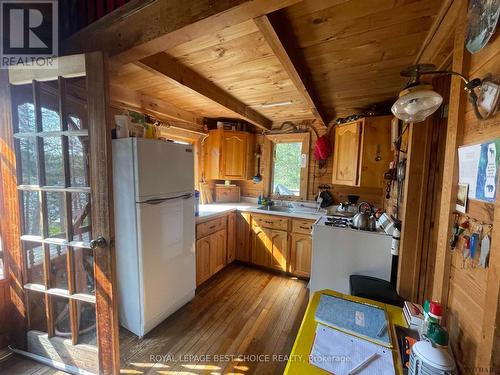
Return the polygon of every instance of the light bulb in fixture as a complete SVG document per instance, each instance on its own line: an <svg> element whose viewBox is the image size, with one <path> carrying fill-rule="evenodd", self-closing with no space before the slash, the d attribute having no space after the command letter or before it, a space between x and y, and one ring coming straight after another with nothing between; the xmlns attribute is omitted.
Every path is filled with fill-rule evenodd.
<svg viewBox="0 0 500 375"><path fill-rule="evenodd" d="M400 93L398 100L393 105L391 109L392 113L399 119L405 122L414 123L421 122L436 111L442 103L443 99L438 93L432 90L432 86L419 84L404 90Z"/></svg>
<svg viewBox="0 0 500 375"><path fill-rule="evenodd" d="M261 107L264 108L269 108L274 107L291 105L293 102L290 100L286 101L276 102L266 103L261 104Z"/></svg>

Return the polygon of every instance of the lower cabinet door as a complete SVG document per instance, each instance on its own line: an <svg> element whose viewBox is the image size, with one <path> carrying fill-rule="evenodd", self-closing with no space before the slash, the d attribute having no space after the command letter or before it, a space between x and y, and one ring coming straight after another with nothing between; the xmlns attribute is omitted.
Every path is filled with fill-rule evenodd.
<svg viewBox="0 0 500 375"><path fill-rule="evenodd" d="M270 239L270 230L268 229L255 226L252 232L252 239L251 262L254 264L266 267L270 267L270 253L272 250Z"/></svg>
<svg viewBox="0 0 500 375"><path fill-rule="evenodd" d="M288 234L286 231L276 230L269 230L270 244L270 262L269 266L280 271L287 271L288 247Z"/></svg>
<svg viewBox="0 0 500 375"><path fill-rule="evenodd" d="M224 229L210 235L210 274L212 275L220 270L225 267L227 261L226 238L226 230Z"/></svg>
<svg viewBox="0 0 500 375"><path fill-rule="evenodd" d="M310 235L293 233L291 236L290 266L290 272L296 276L310 278L311 266L312 244Z"/></svg>
<svg viewBox="0 0 500 375"><path fill-rule="evenodd" d="M210 262L211 254L211 236L207 236L196 241L196 285L199 285L208 279L211 275L211 260Z"/></svg>

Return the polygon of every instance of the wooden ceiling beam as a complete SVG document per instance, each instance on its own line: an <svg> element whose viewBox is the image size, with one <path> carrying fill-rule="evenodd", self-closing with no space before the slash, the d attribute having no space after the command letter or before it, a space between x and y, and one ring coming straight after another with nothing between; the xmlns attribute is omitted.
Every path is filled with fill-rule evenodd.
<svg viewBox="0 0 500 375"><path fill-rule="evenodd" d="M204 119L201 117L189 111L184 110L164 101L152 97L116 84L110 84L110 104L116 107L141 112L156 117L160 120L168 121L173 127L200 134L204 133L203 128Z"/></svg>
<svg viewBox="0 0 500 375"><path fill-rule="evenodd" d="M437 49L442 47L441 43L433 43L434 40L446 38L453 34L453 31L456 25L455 25L454 21L457 15L459 2L455 2L454 0L445 0L442 5L432 24L426 37L415 59L414 64L423 63L435 63L432 61ZM452 42L454 38L450 38Z"/></svg>
<svg viewBox="0 0 500 375"><path fill-rule="evenodd" d="M146 2L142 0L133 0L78 32L63 42L62 47L64 54L86 51L103 50L113 57L114 64L119 65L137 61L144 58L205 35L207 32L216 33L232 26L264 14L270 13L302 1L298 0L205 0L179 1L150 0Z"/></svg>
<svg viewBox="0 0 500 375"><path fill-rule="evenodd" d="M284 46L271 22L267 16L263 15L254 19L254 21L266 41L275 55L278 59L306 105L316 120L322 125L327 126L328 122L324 112L320 109L319 100L313 94L310 83L310 80L305 77L304 69L299 69Z"/></svg>
<svg viewBox="0 0 500 375"><path fill-rule="evenodd" d="M202 76L190 68L183 65L165 53L159 53L141 60L135 64L167 80L171 83L182 86L198 94L203 96L233 112L247 121L265 130L271 129L272 121L229 94L206 78Z"/></svg>

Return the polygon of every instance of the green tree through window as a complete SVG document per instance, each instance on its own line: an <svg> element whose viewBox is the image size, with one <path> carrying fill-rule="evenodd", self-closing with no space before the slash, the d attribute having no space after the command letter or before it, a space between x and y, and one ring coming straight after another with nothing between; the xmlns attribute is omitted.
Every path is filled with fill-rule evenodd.
<svg viewBox="0 0 500 375"><path fill-rule="evenodd" d="M278 143L274 145L275 154L273 168L273 190L274 194L299 196L300 194L301 157L302 142L294 142L292 143Z"/></svg>

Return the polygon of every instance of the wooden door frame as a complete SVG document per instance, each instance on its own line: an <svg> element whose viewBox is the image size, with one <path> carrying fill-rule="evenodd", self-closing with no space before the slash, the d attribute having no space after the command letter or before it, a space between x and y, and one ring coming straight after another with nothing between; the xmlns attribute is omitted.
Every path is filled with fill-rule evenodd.
<svg viewBox="0 0 500 375"><path fill-rule="evenodd" d="M105 375L110 374L118 374L120 370L119 339L118 296L116 276L115 254L113 196L111 129L112 122L108 120L109 112L109 95L108 58L102 52L93 52L85 55L85 62L87 81L87 100L89 119L89 136L91 144L90 178L91 184L92 218L93 238L101 236L107 240L107 246L94 249L94 272L96 283L96 311L99 365L100 373Z"/></svg>
<svg viewBox="0 0 500 375"><path fill-rule="evenodd" d="M83 71L87 77L89 136L91 141L90 170L93 238L104 237L108 244L104 247L97 247L94 251L94 271L96 287L96 314L99 374L118 374L120 370L119 343L119 332L115 260L111 154L111 123L108 119L109 110L108 58L102 52L94 52L81 56L69 56L60 58L58 70L23 70L9 76L9 71L0 69L0 114L2 121L0 128L0 174L2 186L0 204L0 226L4 235L5 253L9 266L9 277L12 311L11 338L17 348L26 349L27 317L27 309L24 288L25 278L23 274L24 262L20 238L21 234L20 211L17 188L16 163L12 122L12 112L9 81L22 82L30 82L34 79L44 80L50 77L83 75Z"/></svg>

